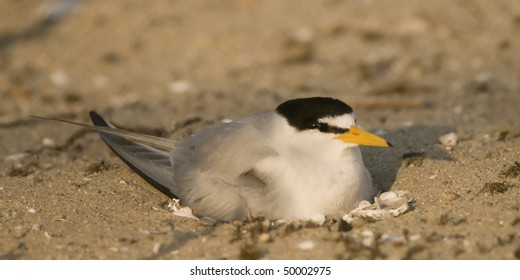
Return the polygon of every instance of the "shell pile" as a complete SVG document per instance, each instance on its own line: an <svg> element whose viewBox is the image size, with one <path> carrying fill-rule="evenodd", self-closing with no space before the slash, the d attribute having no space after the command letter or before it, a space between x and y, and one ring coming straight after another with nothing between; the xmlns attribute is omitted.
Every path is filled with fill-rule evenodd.
<svg viewBox="0 0 520 280"><path fill-rule="evenodd" d="M196 220L200 219L194 215L192 209L188 207L184 207L180 205L180 200L178 199L173 199L169 202L168 206L168 210L169 208L173 213L176 216L188 218Z"/></svg>
<svg viewBox="0 0 520 280"><path fill-rule="evenodd" d="M350 224L355 218L363 218L369 220L381 220L390 216L396 217L406 212L410 209L410 203L414 200L406 198L407 191L395 190L397 191L391 191L385 192L374 198L374 203L372 204L365 200L361 201L355 209L341 218Z"/></svg>
<svg viewBox="0 0 520 280"><path fill-rule="evenodd" d="M374 198L374 203L364 200L359 202L357 207L349 213L342 216L342 219L348 223L350 223L356 218L362 218L375 221L384 219L391 216L396 217L406 212L410 209L410 203L414 200L406 198L407 191L397 190L385 192ZM178 199L172 199L168 206L175 216L178 216L192 219L210 224L216 223L216 220L206 217L200 219L194 215L190 208L181 206ZM325 221L325 216L322 214L317 214L309 220L321 226Z"/></svg>

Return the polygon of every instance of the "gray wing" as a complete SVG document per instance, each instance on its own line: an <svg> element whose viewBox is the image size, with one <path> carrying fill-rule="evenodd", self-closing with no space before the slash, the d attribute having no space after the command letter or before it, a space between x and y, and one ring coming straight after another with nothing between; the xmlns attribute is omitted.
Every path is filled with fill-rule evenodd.
<svg viewBox="0 0 520 280"><path fill-rule="evenodd" d="M171 191L173 183L173 171L172 164L170 160L170 152L173 150L174 142L170 140L126 131L114 127L95 112L91 110L90 117L101 138L115 154L129 166L134 171L145 180L160 191L171 198L176 197Z"/></svg>
<svg viewBox="0 0 520 280"><path fill-rule="evenodd" d="M255 165L267 157L279 156L277 152L273 149L268 140L269 128L269 113L242 120L211 127L197 134L179 141L171 155L171 160L175 171L172 192L179 196L181 203L193 209L195 214L207 216L227 221L246 218L250 211L250 205L262 203L267 199L268 187L268 177L255 171Z"/></svg>

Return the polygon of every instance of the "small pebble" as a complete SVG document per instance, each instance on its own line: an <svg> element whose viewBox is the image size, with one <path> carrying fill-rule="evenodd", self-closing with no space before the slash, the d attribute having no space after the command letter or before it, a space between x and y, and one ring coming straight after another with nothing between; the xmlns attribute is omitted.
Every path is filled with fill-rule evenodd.
<svg viewBox="0 0 520 280"><path fill-rule="evenodd" d="M55 140L52 139L47 137L44 137L42 141L43 146L47 147L51 147L51 148L56 146L56 144Z"/></svg>
<svg viewBox="0 0 520 280"><path fill-rule="evenodd" d="M92 81L95 87L100 88L105 88L108 84L108 78L104 76L100 75L95 77L94 77Z"/></svg>
<svg viewBox="0 0 520 280"><path fill-rule="evenodd" d="M314 241L310 240L306 240L301 242L296 246L301 250L310 250L314 248L315 248L316 245Z"/></svg>
<svg viewBox="0 0 520 280"><path fill-rule="evenodd" d="M439 141L440 141L442 145L446 147L446 149L450 150L456 145L458 141L458 137L456 133L452 132L441 136L440 138L439 136Z"/></svg>
<svg viewBox="0 0 520 280"><path fill-rule="evenodd" d="M30 208L26 211L29 213L36 213L36 210L34 208Z"/></svg>
<svg viewBox="0 0 520 280"><path fill-rule="evenodd" d="M324 223L326 219L324 215L319 213L315 214L315 215L311 217L310 221L315 224L318 225L322 225Z"/></svg>
<svg viewBox="0 0 520 280"><path fill-rule="evenodd" d="M298 41L303 43L310 42L314 39L315 35L315 34L314 30L307 26L301 28L296 32L295 37Z"/></svg>
<svg viewBox="0 0 520 280"><path fill-rule="evenodd" d="M4 157L4 161L8 162L11 161L18 161L27 157L30 156L30 153L18 153L14 154Z"/></svg>
<svg viewBox="0 0 520 280"><path fill-rule="evenodd" d="M118 252L120 250L116 247L110 247L109 250L114 252Z"/></svg>
<svg viewBox="0 0 520 280"><path fill-rule="evenodd" d="M406 127L410 127L414 125L414 122L410 120L402 122L402 126Z"/></svg>
<svg viewBox="0 0 520 280"><path fill-rule="evenodd" d="M163 245L159 242L156 242L153 246L152 250L154 254L158 254L159 253L162 246Z"/></svg>
<svg viewBox="0 0 520 280"><path fill-rule="evenodd" d="M258 240L261 242L267 242L272 241L271 235L268 233L262 233L261 235L260 233Z"/></svg>
<svg viewBox="0 0 520 280"><path fill-rule="evenodd" d="M405 240L403 236L397 234L389 233L383 233L379 240L380 242L403 243L404 243Z"/></svg>
<svg viewBox="0 0 520 280"><path fill-rule="evenodd" d="M50 78L51 82L56 86L61 87L65 87L69 85L70 83L70 79L66 73L61 71L56 71L52 73L51 72Z"/></svg>
<svg viewBox="0 0 520 280"><path fill-rule="evenodd" d="M418 241L421 237L421 235L419 234L413 234L412 236L411 234L408 238L408 240L413 242L414 241Z"/></svg>
<svg viewBox="0 0 520 280"><path fill-rule="evenodd" d="M411 18L406 18L404 19L397 25L396 30L397 33L402 36L416 36L424 34L429 31L429 27L428 22L421 18L417 17L409 17Z"/></svg>
<svg viewBox="0 0 520 280"><path fill-rule="evenodd" d="M363 230L361 234L363 238L362 242L363 246L367 247L371 247L374 242L374 233L370 230L366 229L364 230Z"/></svg>
<svg viewBox="0 0 520 280"><path fill-rule="evenodd" d="M122 96L115 96L110 99L110 103L112 107L120 108L126 106L127 106L141 102L141 95L135 92L130 92Z"/></svg>
<svg viewBox="0 0 520 280"><path fill-rule="evenodd" d="M40 231L41 229L41 225L39 224L34 224L31 226L31 230L34 231Z"/></svg>
<svg viewBox="0 0 520 280"><path fill-rule="evenodd" d="M170 83L168 86L169 91L174 94L183 94L190 93L193 91L193 87L191 83L188 81L182 80L178 80L180 81L175 81Z"/></svg>

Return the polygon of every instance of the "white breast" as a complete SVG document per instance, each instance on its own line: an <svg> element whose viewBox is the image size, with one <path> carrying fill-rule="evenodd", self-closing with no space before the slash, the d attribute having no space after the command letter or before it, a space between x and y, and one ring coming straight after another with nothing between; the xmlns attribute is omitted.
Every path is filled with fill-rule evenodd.
<svg viewBox="0 0 520 280"><path fill-rule="evenodd" d="M375 195L370 176L363 163L360 151L357 146L347 147L341 141L333 140L333 136L323 137L323 133L316 133L312 132L299 132L298 136L275 140L276 149L280 156L267 158L256 164L255 169L264 174L269 174L269 197L267 201L271 205L251 206L253 214L264 215L281 219L308 219L317 214L335 214L340 211L348 211L354 208L356 202L363 199L369 199ZM279 131L276 135L288 135L288 133Z"/></svg>

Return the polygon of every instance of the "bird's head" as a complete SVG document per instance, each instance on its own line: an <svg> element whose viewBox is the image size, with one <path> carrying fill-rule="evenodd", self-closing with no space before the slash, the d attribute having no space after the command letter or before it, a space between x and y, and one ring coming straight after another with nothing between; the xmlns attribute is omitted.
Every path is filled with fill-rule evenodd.
<svg viewBox="0 0 520 280"><path fill-rule="evenodd" d="M392 146L388 141L378 136L360 129L356 125L356 117L351 107L340 100L328 97L313 97L309 98L293 99L280 104L276 109L276 112L285 118L290 125L299 131L317 134L321 137L326 137L335 140L344 142L348 146L355 146L360 145L388 147Z"/></svg>

